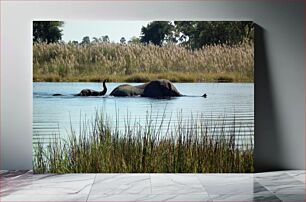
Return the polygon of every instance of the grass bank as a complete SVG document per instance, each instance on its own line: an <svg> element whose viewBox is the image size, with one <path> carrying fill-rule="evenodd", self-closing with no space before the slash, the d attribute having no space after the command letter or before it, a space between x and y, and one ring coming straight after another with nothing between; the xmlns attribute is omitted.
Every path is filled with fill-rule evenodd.
<svg viewBox="0 0 306 202"><path fill-rule="evenodd" d="M127 121L123 130L119 130L117 121L112 125L103 114L97 113L95 118L92 121L86 120L77 133L72 127L70 137L66 141L58 139L52 142L47 146L39 143L34 145L33 164L33 169L35 173L44 173L48 172L55 173L82 173L86 172L93 173L99 172L130 173L146 172L153 173L198 173L215 172L219 173L228 172L253 172L253 144L246 144L244 149L235 145L235 129L228 132L223 127L222 133L218 135L208 132L207 123L201 119L191 119L184 122L181 117L175 127L170 127L170 123L164 123L163 118L161 121L153 120L149 114L147 117L146 124L141 126L138 124ZM160 129L165 125L168 126L165 130Z"/></svg>
<svg viewBox="0 0 306 202"><path fill-rule="evenodd" d="M51 82L64 81L100 81L104 79L114 82L145 82L154 79L164 78L176 82L253 82L254 66L254 50L253 43L245 43L233 46L219 45L206 46L197 50L190 50L174 45L169 45L162 47L152 45L134 44L125 45L113 43L94 43L86 45L66 44L57 44L35 43L33 46L33 81L47 81Z"/></svg>
<svg viewBox="0 0 306 202"><path fill-rule="evenodd" d="M118 75L100 76L95 74L91 75L92 74L74 76L70 76L62 77L57 74L34 75L33 81L38 82L101 82L106 79L109 82L146 82L157 79L166 79L172 82L247 82L254 82L250 78L244 77L236 73L230 73L226 74L220 73L221 74L214 73L210 73L206 74L202 73L194 73L172 72L166 72L164 73L137 73L129 75Z"/></svg>

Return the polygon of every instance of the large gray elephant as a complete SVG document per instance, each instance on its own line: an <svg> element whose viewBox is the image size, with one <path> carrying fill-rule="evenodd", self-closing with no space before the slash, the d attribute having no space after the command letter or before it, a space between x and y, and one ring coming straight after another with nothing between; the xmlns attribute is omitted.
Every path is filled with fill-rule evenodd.
<svg viewBox="0 0 306 202"><path fill-rule="evenodd" d="M112 96L132 96L153 97L169 97L182 96L182 95L169 80L160 79L162 80L154 80L144 84L136 86L133 86L126 84L121 85L115 88L110 94Z"/></svg>

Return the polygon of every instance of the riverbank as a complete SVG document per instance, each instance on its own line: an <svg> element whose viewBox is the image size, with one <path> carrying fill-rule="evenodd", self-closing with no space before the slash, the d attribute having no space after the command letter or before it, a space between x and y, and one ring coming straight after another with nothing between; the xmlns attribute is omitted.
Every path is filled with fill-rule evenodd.
<svg viewBox="0 0 306 202"><path fill-rule="evenodd" d="M109 82L147 82L152 80L161 79L166 79L172 82L222 82L249 83L254 82L252 78L236 73L219 74L213 73L192 73L170 72L165 73L137 73L130 75L116 75L100 76L95 74L81 75L70 76L62 77L57 74L37 74L33 76L33 81L36 82L101 82L106 79Z"/></svg>
<svg viewBox="0 0 306 202"><path fill-rule="evenodd" d="M33 169L35 173L124 173L197 173L249 173L254 171L253 164L253 143L237 146L235 130L226 130L225 125L219 125L221 133L209 132L208 127L212 127L204 119L195 119L185 120L181 117L176 126L172 127L164 119L160 120L154 120L148 113L146 124L142 125L135 122L134 124L128 119L125 125L125 129L119 130L117 122L111 123L103 113L96 113L96 116L91 119L86 119L79 129L75 129L71 127L70 135L68 140L61 140L59 136L47 145L39 144L41 143L34 144L33 165ZM165 131L161 129L165 124L169 128ZM232 124L236 124L234 119Z"/></svg>
<svg viewBox="0 0 306 202"><path fill-rule="evenodd" d="M157 46L153 45L135 44L97 43L93 43L86 45L53 43L55 44L37 43L33 43L33 80L53 82L62 81L88 82L99 81L106 79L112 82L145 82L150 80L163 78L176 82L254 82L254 44L251 42L245 42L240 44L231 46L225 45L215 45L205 46L201 49L191 50L175 45Z"/></svg>

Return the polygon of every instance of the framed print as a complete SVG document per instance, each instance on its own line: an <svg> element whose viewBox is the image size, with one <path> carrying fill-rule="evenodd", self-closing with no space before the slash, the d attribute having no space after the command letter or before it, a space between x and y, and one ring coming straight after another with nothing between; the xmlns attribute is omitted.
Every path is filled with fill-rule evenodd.
<svg viewBox="0 0 306 202"><path fill-rule="evenodd" d="M234 173L253 172L254 128L254 23L250 21L177 21L33 21L33 169L35 173Z"/></svg>

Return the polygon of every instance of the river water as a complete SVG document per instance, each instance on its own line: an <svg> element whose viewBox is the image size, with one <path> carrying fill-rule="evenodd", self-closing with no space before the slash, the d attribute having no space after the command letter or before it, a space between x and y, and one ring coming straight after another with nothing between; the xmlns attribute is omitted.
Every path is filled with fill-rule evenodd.
<svg viewBox="0 0 306 202"><path fill-rule="evenodd" d="M61 83L33 82L33 142L42 138L47 139L51 137L55 134L60 134L61 138L66 138L69 133L71 126L77 131L82 123L87 119L93 119L97 111L106 114L111 123L117 119L119 124L119 128L123 128L127 120L139 123L144 125L149 113L152 119L159 121L163 119L165 123L169 122L174 125L182 123L177 118L181 116L183 121L193 118L205 120L215 130L221 121L227 129L235 128L237 136L242 135L248 142L253 141L254 135L254 83L174 83L179 92L187 96L168 99L158 99L138 97L113 97L108 95L114 88L123 83L107 83L108 92L106 96L98 97L86 97L72 96L81 90L87 88L98 90L102 90L102 83L92 83L70 82ZM66 95L56 97L51 95L55 93L60 93ZM207 94L207 98L200 97L205 93ZM137 83L128 83L132 85L140 85ZM167 127L168 123L163 125Z"/></svg>

